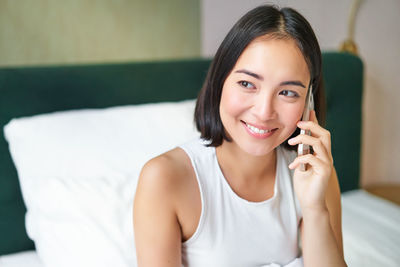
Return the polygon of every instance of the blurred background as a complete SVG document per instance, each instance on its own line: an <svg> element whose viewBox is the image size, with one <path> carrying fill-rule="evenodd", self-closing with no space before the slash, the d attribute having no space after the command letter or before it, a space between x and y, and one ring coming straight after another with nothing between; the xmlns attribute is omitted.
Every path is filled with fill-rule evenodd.
<svg viewBox="0 0 400 267"><path fill-rule="evenodd" d="M287 6L295 8L307 18L313 27L323 50L337 50L348 35L348 19L352 3L350 0L298 0L294 1L226 0L118 0L111 1L101 0L72 0L68 1L46 0L0 0L0 66L53 65L110 62L146 61L203 57L212 57L223 38L235 22L247 11L261 4L272 3L282 7ZM365 64L363 112L363 140L361 170L362 187L378 183L400 183L400 136L400 88L400 77L398 73L400 56L400 0L386 0L380 1L364 0L360 5L355 18L354 39L357 45L359 55Z"/></svg>

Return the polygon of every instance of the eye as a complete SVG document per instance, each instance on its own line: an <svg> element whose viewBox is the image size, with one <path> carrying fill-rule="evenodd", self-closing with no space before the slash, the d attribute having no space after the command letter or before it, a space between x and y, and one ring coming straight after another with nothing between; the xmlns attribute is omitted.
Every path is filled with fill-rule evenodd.
<svg viewBox="0 0 400 267"><path fill-rule="evenodd" d="M299 97L298 93L294 92L296 91L286 90L281 91L279 94L282 95L289 97L295 98Z"/></svg>
<svg viewBox="0 0 400 267"><path fill-rule="evenodd" d="M255 87L252 83L245 81L239 81L238 84L243 87L247 89L254 89Z"/></svg>

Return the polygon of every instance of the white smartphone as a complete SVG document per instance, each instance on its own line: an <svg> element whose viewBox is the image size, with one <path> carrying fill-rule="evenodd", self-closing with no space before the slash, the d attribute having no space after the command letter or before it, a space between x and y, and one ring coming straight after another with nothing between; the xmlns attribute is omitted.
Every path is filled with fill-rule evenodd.
<svg viewBox="0 0 400 267"><path fill-rule="evenodd" d="M309 121L310 111L315 109L314 108L314 102L312 90L312 85L310 85L306 98L305 106L302 117L302 121ZM310 152L310 146L306 144L299 144L298 147L298 154L299 156L309 154ZM311 133L309 130L305 130L301 129L300 134L304 134L311 135ZM300 170L302 171L306 171L306 164L301 164L300 166Z"/></svg>

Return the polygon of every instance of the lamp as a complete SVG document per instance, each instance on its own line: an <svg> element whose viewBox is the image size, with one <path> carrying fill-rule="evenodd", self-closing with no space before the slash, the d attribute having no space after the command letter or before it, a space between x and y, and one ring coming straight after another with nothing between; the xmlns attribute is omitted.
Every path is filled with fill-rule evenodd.
<svg viewBox="0 0 400 267"><path fill-rule="evenodd" d="M354 42L354 38L355 20L356 14L359 8L361 3L364 0L354 0L350 11L348 22L348 36L341 45L339 50L342 52L348 52L353 54L358 55L358 51L356 43Z"/></svg>

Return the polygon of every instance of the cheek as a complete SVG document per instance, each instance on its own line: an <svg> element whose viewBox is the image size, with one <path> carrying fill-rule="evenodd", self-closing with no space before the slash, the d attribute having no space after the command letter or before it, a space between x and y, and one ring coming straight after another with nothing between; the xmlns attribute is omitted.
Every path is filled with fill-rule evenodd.
<svg viewBox="0 0 400 267"><path fill-rule="evenodd" d="M234 88L224 86L221 97L220 108L220 113L222 117L224 114L228 114L231 116L235 116L241 114L245 109L245 104L243 96Z"/></svg>
<svg viewBox="0 0 400 267"><path fill-rule="evenodd" d="M284 122L289 129L291 129L291 131L294 131L297 127L296 125L299 120L301 119L304 106L305 105L300 103L298 104L289 106L285 109L283 114L285 114L284 118Z"/></svg>

